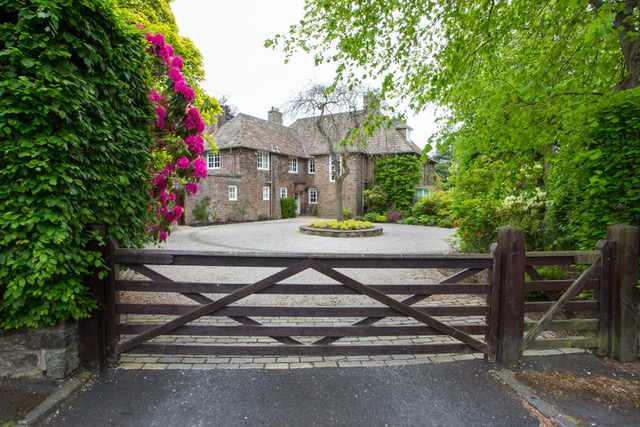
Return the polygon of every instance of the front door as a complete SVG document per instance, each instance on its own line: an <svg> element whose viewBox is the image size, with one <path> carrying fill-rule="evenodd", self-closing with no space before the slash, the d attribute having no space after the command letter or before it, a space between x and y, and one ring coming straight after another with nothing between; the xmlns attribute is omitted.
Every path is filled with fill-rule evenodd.
<svg viewBox="0 0 640 427"><path fill-rule="evenodd" d="M296 215L299 215L301 211L300 208L300 193L296 192L295 194L294 192L294 196L296 204Z"/></svg>

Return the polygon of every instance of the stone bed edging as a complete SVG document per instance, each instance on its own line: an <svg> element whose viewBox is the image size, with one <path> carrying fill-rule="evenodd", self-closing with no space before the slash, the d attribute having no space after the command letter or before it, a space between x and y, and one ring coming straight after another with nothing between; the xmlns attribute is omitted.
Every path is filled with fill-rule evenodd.
<svg viewBox="0 0 640 427"><path fill-rule="evenodd" d="M327 229L312 227L304 225L299 227L300 232L304 234L329 237L346 238L370 237L383 235L383 228L376 226L366 229L353 229L349 230Z"/></svg>

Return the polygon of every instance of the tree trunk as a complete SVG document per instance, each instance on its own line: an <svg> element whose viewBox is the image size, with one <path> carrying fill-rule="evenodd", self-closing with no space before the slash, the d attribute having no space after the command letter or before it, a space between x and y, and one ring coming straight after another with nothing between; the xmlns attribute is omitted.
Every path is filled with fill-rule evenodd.
<svg viewBox="0 0 640 427"><path fill-rule="evenodd" d="M343 188L344 178L341 174L337 174L335 181L336 199L336 217L338 222L339 222L344 220L343 207Z"/></svg>

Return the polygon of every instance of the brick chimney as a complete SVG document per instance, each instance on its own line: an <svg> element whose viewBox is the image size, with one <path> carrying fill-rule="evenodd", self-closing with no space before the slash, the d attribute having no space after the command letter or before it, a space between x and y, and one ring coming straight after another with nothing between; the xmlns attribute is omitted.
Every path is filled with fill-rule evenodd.
<svg viewBox="0 0 640 427"><path fill-rule="evenodd" d="M283 124L283 114L274 107L272 107L272 108L268 113L268 121L271 122L281 125Z"/></svg>

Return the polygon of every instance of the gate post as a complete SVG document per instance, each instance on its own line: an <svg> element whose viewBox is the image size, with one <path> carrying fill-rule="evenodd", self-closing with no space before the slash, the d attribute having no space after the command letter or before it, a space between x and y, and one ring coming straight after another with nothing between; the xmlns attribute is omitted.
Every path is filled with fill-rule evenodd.
<svg viewBox="0 0 640 427"><path fill-rule="evenodd" d="M611 267L613 271L610 284L609 337L609 356L621 362L631 362L636 360L638 356L638 292L636 287L638 283L639 239L639 231L638 227L618 224L607 228L607 240L612 244L612 260Z"/></svg>
<svg viewBox="0 0 640 427"><path fill-rule="evenodd" d="M496 284L499 288L499 314L498 335L497 362L508 365L516 364L522 355L522 347L524 327L524 290L526 250L524 242L524 230L510 225L498 228L498 251L500 251L500 277Z"/></svg>
<svg viewBox="0 0 640 427"><path fill-rule="evenodd" d="M79 340L79 353L80 365L87 370L98 373L104 372L108 367L105 338L105 314L103 309L104 305L104 279L99 278L99 269L93 266L90 270L90 275L85 279L85 283L89 288L91 294L97 302L98 308L93 310L90 314L90 317L79 320L78 324ZM94 239L88 244L87 249L101 254L104 262L105 256L105 246L99 246L98 241ZM87 228L91 231L98 231L99 236L104 239L105 231L104 226L91 225Z"/></svg>

